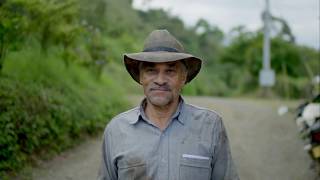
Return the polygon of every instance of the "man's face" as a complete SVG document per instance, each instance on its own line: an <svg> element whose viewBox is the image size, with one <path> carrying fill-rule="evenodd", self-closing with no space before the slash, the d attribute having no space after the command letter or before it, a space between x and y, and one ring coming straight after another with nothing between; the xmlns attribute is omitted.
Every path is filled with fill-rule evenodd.
<svg viewBox="0 0 320 180"><path fill-rule="evenodd" d="M155 63L147 62L143 62L140 67L140 82L144 89L144 93L148 101L155 106L164 107L172 103L179 98L180 92L185 83L186 79L187 73L185 66L179 61L175 61L173 62Z"/></svg>

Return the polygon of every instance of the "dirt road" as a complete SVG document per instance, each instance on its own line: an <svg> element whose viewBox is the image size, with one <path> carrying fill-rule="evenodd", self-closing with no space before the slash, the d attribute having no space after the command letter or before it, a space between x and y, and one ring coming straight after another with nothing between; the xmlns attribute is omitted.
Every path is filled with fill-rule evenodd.
<svg viewBox="0 0 320 180"><path fill-rule="evenodd" d="M224 121L230 140L233 157L241 179L246 180L311 180L315 179L315 175L312 169L310 169L311 161L307 154L303 150L303 144L298 135L293 116L289 114L282 116L277 116L277 109L280 105L285 104L292 106L297 105L292 103L290 104L281 102L241 99L232 99L204 97L185 97L187 102L212 109L218 112L224 117ZM90 140L76 148L66 152L49 162L44 163L43 167L33 170L31 174L32 179L40 180L84 180L95 179L98 167L100 162L99 158L100 152L100 138ZM136 105L139 101L140 97L131 97Z"/></svg>

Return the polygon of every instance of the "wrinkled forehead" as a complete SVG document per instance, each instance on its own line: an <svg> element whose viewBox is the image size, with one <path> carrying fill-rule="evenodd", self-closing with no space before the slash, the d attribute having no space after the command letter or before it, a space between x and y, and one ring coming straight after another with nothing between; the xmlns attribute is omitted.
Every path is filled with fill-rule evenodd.
<svg viewBox="0 0 320 180"><path fill-rule="evenodd" d="M162 67L173 68L177 68L184 63L181 61L173 61L171 62L162 62L158 63L152 62L142 62L139 64L140 68L141 70L141 68L152 67Z"/></svg>

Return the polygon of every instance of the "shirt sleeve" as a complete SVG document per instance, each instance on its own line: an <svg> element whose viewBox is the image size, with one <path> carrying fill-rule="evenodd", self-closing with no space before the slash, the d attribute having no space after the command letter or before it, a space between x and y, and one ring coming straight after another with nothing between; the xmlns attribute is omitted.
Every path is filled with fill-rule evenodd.
<svg viewBox="0 0 320 180"><path fill-rule="evenodd" d="M218 180L216 179L223 180L239 180L239 178L232 158L230 150L229 142L225 128L221 118L218 124L217 131L219 132L217 138L217 145L216 149L214 153L212 169L212 180Z"/></svg>
<svg viewBox="0 0 320 180"><path fill-rule="evenodd" d="M102 155L100 168L98 174L97 180L117 180L117 169L112 160L112 140L111 135L107 129L106 130L103 136L102 149Z"/></svg>

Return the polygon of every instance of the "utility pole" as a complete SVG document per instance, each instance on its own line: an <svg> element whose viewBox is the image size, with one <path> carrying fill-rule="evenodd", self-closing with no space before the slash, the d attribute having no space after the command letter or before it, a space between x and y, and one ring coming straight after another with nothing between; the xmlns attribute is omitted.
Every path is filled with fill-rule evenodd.
<svg viewBox="0 0 320 180"><path fill-rule="evenodd" d="M266 0L266 6L265 10L262 15L262 17L264 24L264 37L263 56L263 68L264 69L260 70L259 76L259 80L260 86L264 88L266 90L265 91L271 87L274 86L275 82L275 74L273 70L271 69L270 60L270 33L271 17L269 5L269 0Z"/></svg>
<svg viewBox="0 0 320 180"><path fill-rule="evenodd" d="M266 9L263 15L264 27L264 38L263 55L263 69L270 69L270 13L269 0L266 0Z"/></svg>

